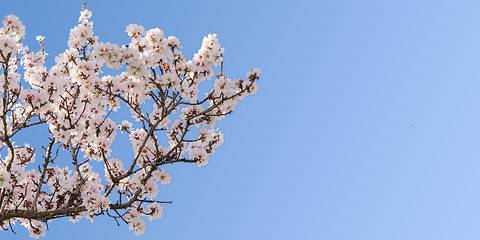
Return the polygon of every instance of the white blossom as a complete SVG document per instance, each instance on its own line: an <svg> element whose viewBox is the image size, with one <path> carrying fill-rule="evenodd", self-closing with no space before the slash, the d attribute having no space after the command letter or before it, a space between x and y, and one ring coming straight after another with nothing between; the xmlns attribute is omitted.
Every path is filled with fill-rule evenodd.
<svg viewBox="0 0 480 240"><path fill-rule="evenodd" d="M260 70L255 69L247 73L245 79L227 78L218 68L223 63L225 51L215 33L204 37L200 48L190 60L182 53L180 40L174 36L165 37L165 33L157 28L146 30L142 25L130 24L125 29L130 38L130 43L123 45L101 41L93 32L92 12L83 8L79 18L79 23L70 30L67 49L55 58L55 65L49 68L45 66L47 53L43 50L44 36L36 36L42 47L42 51L35 53L22 43L25 32L25 28L17 17L12 15L5 17L0 33L0 54L5 58L0 65L6 71L0 75L0 97L7 100L0 104L0 112L6 113L0 126L1 140L1 148L7 153L0 158L0 214L16 209L38 217L41 221L20 217L12 217L0 223L6 229L6 222L18 222L29 230L31 238L45 236L45 220L68 216L70 222L76 222L84 218L93 222L97 217L122 212L117 218L124 218L135 235L142 235L146 229L144 219L155 220L162 217L163 209L158 200L160 193L159 187L169 184L172 178L166 169L172 163L182 162L193 163L200 167L206 165L214 152L224 141L222 132L214 128L215 123L231 113L242 99L257 92ZM19 132L38 141L45 140L44 144L36 146L11 142ZM131 145L113 154L118 131L126 134ZM29 128L38 125L45 126L49 133L44 136L28 136Z"/></svg>

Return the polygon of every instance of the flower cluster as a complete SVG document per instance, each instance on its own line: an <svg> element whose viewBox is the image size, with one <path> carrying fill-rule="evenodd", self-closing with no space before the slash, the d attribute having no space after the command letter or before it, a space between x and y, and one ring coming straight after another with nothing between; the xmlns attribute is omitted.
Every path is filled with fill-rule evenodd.
<svg viewBox="0 0 480 240"><path fill-rule="evenodd" d="M17 17L11 15L6 17L0 30L0 67L3 73L0 77L0 153L0 227L7 229L17 222L26 227L34 239L45 235L46 223L50 220L68 216L73 223L84 217L92 221L99 215L106 215L125 222L138 236L146 231L144 219L155 220L161 217L163 212L162 201L156 200L160 186L170 183L172 178L162 165L180 162L194 163L200 167L207 164L210 157L223 142L223 134L215 127L216 122L232 112L240 101L249 95L256 93L260 71L255 69L247 73L245 79L234 79L226 77L223 70L223 49L215 33L204 38L201 47L191 60L187 60L183 54L179 39L172 36L166 37L163 31L157 28L146 30L141 25L131 24L125 28L131 42L123 45L100 41L93 31L92 13L84 8L79 18L79 24L70 31L67 50L55 57L55 65L48 69L45 65L47 56L43 46L44 36L36 37L43 49L35 54L20 42L25 34L25 28ZM44 125L49 132L48 141L41 148L15 144L17 134L37 125ZM130 140L133 152L133 158L118 159L112 157L112 147L118 132ZM200 84L210 81L212 88L205 92L200 91ZM111 72L117 71L117 75L101 75L106 67Z"/></svg>

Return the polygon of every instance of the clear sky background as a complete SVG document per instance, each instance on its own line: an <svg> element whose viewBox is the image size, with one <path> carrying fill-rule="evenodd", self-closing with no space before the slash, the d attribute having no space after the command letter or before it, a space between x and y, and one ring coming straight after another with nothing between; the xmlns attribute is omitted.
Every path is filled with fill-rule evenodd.
<svg viewBox="0 0 480 240"><path fill-rule="evenodd" d="M480 1L279 1L88 1L88 7L93 13L94 30L102 42L128 43L125 27L131 23L141 24L147 29L159 26L166 34L179 37L188 58L200 47L203 36L216 32L225 48L225 72L232 77L244 77L244 73L257 66L263 71L258 93L242 102L233 114L219 124L226 141L203 169L192 165L178 165L167 168L173 178L171 184L161 188L159 198L173 201L172 205L164 205L163 219L147 223L147 229L141 239L387 239L480 239ZM38 51L35 35L45 35L46 51L50 54L49 66L53 65L53 58L67 47L69 29L76 26L82 1L1 1L0 16L16 14L26 26L26 44ZM126 225L117 226L113 220L105 217L96 219L93 225L87 219L73 225L66 220L53 221L45 239L138 239ZM0 239L26 239L29 233L20 226L16 226L17 235L0 231Z"/></svg>

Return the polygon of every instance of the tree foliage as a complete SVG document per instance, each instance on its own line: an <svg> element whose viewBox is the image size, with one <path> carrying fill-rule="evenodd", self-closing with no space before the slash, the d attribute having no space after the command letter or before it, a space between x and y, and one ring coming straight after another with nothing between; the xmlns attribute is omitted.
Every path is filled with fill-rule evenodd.
<svg viewBox="0 0 480 240"><path fill-rule="evenodd" d="M45 66L46 55L43 43L44 37L36 36L42 48L38 53L32 52L22 42L26 29L16 16L6 16L0 31L0 134L2 156L0 160L0 224L4 230L12 229L13 223L18 222L29 230L33 238L45 235L48 220L67 217L74 223L83 217L92 220L100 215L113 217L118 223L124 221L138 236L145 231L144 219L155 220L163 215L162 201L156 200L159 185L169 184L171 177L161 166L179 162L194 163L200 166L207 164L210 156L223 142L223 135L215 126L216 122L232 112L240 100L256 92L260 71L255 69L247 73L245 79L232 79L225 77L223 69L223 49L214 33L204 38L201 47L190 61L182 55L180 41L174 36L165 37L163 31L157 28L146 31L142 26L131 24L125 28L131 40L129 44L120 46L114 43L102 42L94 34L90 11L84 8L79 19L79 24L71 30L67 49L55 58L55 65L48 70ZM15 141L20 133L31 131L38 125L44 125L50 136L40 136L46 140L42 146L32 147L28 142L18 146ZM118 133L128 135L133 151L133 159L113 159L111 147ZM201 91L200 84L212 79L211 90ZM116 75L102 75L102 70L112 72ZM115 114L128 109L127 114Z"/></svg>

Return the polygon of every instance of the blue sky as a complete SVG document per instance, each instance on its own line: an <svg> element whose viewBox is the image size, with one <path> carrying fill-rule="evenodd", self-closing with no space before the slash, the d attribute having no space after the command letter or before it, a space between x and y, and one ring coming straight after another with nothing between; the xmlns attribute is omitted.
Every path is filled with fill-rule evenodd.
<svg viewBox="0 0 480 240"><path fill-rule="evenodd" d="M142 24L146 28L160 27L168 35L178 36L188 57L200 47L202 38L209 33L217 33L225 50L225 72L232 77L243 77L248 70L257 67L263 71L258 93L242 102L232 115L219 125L225 135L225 142L204 168L188 165L171 166L172 183L161 189L158 197L175 202L164 206L163 219L147 223L147 229L140 239L409 239L478 239L480 235L480 39L480 1L308 1L181 1L181 5L173 1L89 1L87 6L93 12L94 30L101 40L121 44L129 41L124 29L130 23ZM9 1L1 4L0 15L16 14L27 27L25 43L36 49L35 35L45 35L46 50L52 58L66 48L69 29L76 25L82 1ZM94 224L84 220L74 225L65 220L53 221L45 239L73 239L137 239L125 224L118 228L113 220L99 217ZM15 237L9 232L0 232L0 239L26 239L28 233L18 225Z"/></svg>

